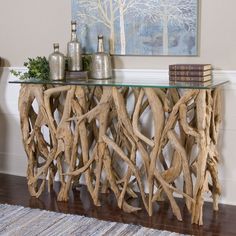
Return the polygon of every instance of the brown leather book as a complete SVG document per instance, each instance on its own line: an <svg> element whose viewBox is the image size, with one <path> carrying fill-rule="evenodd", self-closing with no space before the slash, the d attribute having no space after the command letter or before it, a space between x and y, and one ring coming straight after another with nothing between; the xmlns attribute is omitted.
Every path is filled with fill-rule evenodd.
<svg viewBox="0 0 236 236"><path fill-rule="evenodd" d="M186 81L188 82L184 81L174 81L170 80L170 85L181 85L183 83L188 85L189 86L193 86L193 87L195 86L204 87L212 85L212 80L204 81Z"/></svg>
<svg viewBox="0 0 236 236"><path fill-rule="evenodd" d="M169 70L172 71L182 71L180 70L186 71L190 71L188 70L195 71L199 71L210 70L212 69L212 65L210 64L172 64L174 65L169 65Z"/></svg>
<svg viewBox="0 0 236 236"><path fill-rule="evenodd" d="M80 80L84 79L88 79L88 71L66 71L66 79L82 79Z"/></svg>
<svg viewBox="0 0 236 236"><path fill-rule="evenodd" d="M184 71L179 71L175 70L173 71L169 71L169 75L173 77L180 76L186 76L195 77L211 75L212 71L212 70L196 71L188 71L190 70Z"/></svg>
<svg viewBox="0 0 236 236"><path fill-rule="evenodd" d="M191 81L201 82L208 81L212 79L212 76L210 75L206 75L208 76L193 76L195 77L191 76L169 76L169 80L172 81L176 81L189 82L187 81L193 82Z"/></svg>

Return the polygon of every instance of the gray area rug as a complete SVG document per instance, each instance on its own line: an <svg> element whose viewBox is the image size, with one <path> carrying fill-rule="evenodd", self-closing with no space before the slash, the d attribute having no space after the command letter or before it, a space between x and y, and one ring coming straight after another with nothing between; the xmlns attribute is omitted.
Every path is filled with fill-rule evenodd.
<svg viewBox="0 0 236 236"><path fill-rule="evenodd" d="M140 226L136 225L111 222L103 221L88 217L51 212L43 210L26 208L20 206L4 205L0 205L0 235L19 236L25 235L30 236L38 235L45 236L56 236L75 235L88 236L92 235L97 236L106 235L119 236L117 235L130 236L158 235L163 236L176 236L181 234L165 231L161 231Z"/></svg>

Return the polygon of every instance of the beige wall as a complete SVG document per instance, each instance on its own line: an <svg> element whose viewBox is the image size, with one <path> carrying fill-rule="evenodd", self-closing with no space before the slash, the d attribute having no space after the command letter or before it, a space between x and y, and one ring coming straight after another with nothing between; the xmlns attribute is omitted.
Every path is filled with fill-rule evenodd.
<svg viewBox="0 0 236 236"><path fill-rule="evenodd" d="M62 50L65 52L66 43L70 36L69 28L71 16L71 0L22 0L18 1L14 0L2 0L0 7L0 55L8 61L10 66L22 66L24 60L28 57L33 57L39 55L43 55L47 56L51 51L53 42L59 42ZM164 69L171 63L212 63L216 69L232 70L236 70L236 13L235 15L236 4L236 0L202 0L201 7L201 12L199 46L199 56L193 57L115 57L115 68Z"/></svg>
<svg viewBox="0 0 236 236"><path fill-rule="evenodd" d="M0 56L8 60L11 66L22 66L27 57L32 57L45 55L46 57L52 50L52 46L53 42L59 42L61 46L62 51L65 51L66 41L68 40L70 32L71 8L70 0L19 0L21 1L13 0L1 0L0 7Z"/></svg>

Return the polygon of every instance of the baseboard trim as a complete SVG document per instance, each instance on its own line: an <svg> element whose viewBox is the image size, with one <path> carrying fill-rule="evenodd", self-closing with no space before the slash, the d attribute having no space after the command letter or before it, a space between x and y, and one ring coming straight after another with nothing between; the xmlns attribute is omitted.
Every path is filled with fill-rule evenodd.
<svg viewBox="0 0 236 236"><path fill-rule="evenodd" d="M132 78L139 79L147 78L150 79L154 79L156 80L165 78L168 79L168 70L159 70L141 69L115 69L114 72L115 76L118 77L130 78L131 80ZM236 71L232 70L213 70L213 75L214 79L226 79L230 81L232 83L236 84Z"/></svg>
<svg viewBox="0 0 236 236"><path fill-rule="evenodd" d="M150 79L154 79L156 80L165 78L168 79L168 70L166 69L114 69L113 72L116 78L117 77L123 77L129 79L141 79L145 78ZM236 84L236 70L213 70L213 77L216 79L226 79L230 81L231 83ZM3 71L9 71L13 69L14 70L21 72L23 72L27 71L26 67L2 67ZM16 79L13 75L9 75L9 79Z"/></svg>

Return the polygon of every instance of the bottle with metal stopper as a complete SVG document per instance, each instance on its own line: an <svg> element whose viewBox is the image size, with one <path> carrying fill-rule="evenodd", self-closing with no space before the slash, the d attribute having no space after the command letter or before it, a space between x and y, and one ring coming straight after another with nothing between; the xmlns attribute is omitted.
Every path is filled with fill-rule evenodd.
<svg viewBox="0 0 236 236"><path fill-rule="evenodd" d="M82 60L80 44L77 38L76 31L76 21L72 21L71 24L71 40L67 45L67 50L68 66L68 70L71 71L81 71L82 69Z"/></svg>
<svg viewBox="0 0 236 236"><path fill-rule="evenodd" d="M95 79L107 79L112 77L111 59L109 54L105 53L104 51L104 47L103 36L99 34L98 38L97 53L93 54L92 58L91 67L91 77Z"/></svg>
<svg viewBox="0 0 236 236"><path fill-rule="evenodd" d="M65 56L60 52L59 51L59 44L57 43L53 43L54 51L53 53L49 55L49 61L50 75L50 79L53 80L63 80L65 75Z"/></svg>

